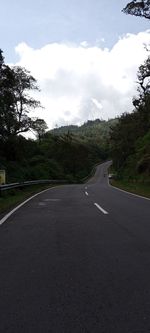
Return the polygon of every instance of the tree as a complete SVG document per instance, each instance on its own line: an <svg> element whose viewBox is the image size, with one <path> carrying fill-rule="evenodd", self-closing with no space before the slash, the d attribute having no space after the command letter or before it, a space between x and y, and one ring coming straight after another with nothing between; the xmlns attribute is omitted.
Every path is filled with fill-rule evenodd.
<svg viewBox="0 0 150 333"><path fill-rule="evenodd" d="M137 76L138 78L138 82L142 90L144 95L150 93L150 56L149 56L144 63L144 64L139 67L139 70Z"/></svg>
<svg viewBox="0 0 150 333"><path fill-rule="evenodd" d="M148 57L144 63L144 64L140 66L137 75L139 87L138 88L139 95L138 97L133 99L133 104L135 108L138 113L139 123L140 128L143 130L143 134L142 132L143 136L148 129L149 131L150 125L150 57Z"/></svg>
<svg viewBox="0 0 150 333"><path fill-rule="evenodd" d="M135 109L138 113L138 118L143 120L142 121L142 126L144 130L148 128L150 124L150 56L148 56L148 57L144 63L144 64L140 66L137 75L139 87L138 88L139 95L138 98L133 98L133 104L135 108ZM150 0L142 0L140 1L134 0L130 2L129 2L123 10L124 13L133 15L143 17L147 19L150 19Z"/></svg>
<svg viewBox="0 0 150 333"><path fill-rule="evenodd" d="M48 128L47 124L46 123L43 119L38 118L34 120L33 121L32 127L37 136L37 137L40 142L43 136L44 138L44 135L46 131Z"/></svg>
<svg viewBox="0 0 150 333"><path fill-rule="evenodd" d="M37 107L41 107L40 102L36 100L30 96L30 92L38 89L35 78L31 76L29 71L24 68L17 66L11 68L7 65L5 65L3 55L0 49L0 138L6 139L11 136L15 136L20 133L26 132L33 127L34 123L33 119L28 115L31 110Z"/></svg>
<svg viewBox="0 0 150 333"><path fill-rule="evenodd" d="M143 17L147 19L150 19L150 0L144 0L140 1L134 0L130 2L129 2L123 10L124 13L136 16Z"/></svg>
<svg viewBox="0 0 150 333"><path fill-rule="evenodd" d="M131 114L124 114L119 118L119 122L113 129L110 136L111 142L111 150L115 168L118 170L125 169L127 165L129 165L131 161L137 160L137 155L136 157L137 152L138 140L141 140L144 136L148 134L150 129L150 57L148 57L144 63L144 64L140 66L137 75L139 87L138 88L139 96L133 99L133 104L135 108ZM150 158L148 154L146 156L143 148L143 160L141 155L139 154L141 161L145 161L142 163L149 163Z"/></svg>
<svg viewBox="0 0 150 333"><path fill-rule="evenodd" d="M112 129L110 133L111 148L111 152L113 159L113 161L115 168L119 170L122 166L124 166L128 157L134 150L134 143L136 138L138 134L137 129L137 125L136 116L133 112L132 114L131 114L126 113L122 114L118 121L118 123Z"/></svg>
<svg viewBox="0 0 150 333"><path fill-rule="evenodd" d="M0 48L0 71L4 61L3 55L3 52Z"/></svg>

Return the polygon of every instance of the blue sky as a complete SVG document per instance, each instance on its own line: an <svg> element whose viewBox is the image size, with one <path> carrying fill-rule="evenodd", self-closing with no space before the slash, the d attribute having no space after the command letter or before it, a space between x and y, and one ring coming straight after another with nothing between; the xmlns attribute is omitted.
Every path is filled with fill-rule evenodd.
<svg viewBox="0 0 150 333"><path fill-rule="evenodd" d="M46 0L6 0L1 3L0 35L1 47L4 51L6 59L10 61L15 59L14 47L21 42L25 42L34 48L39 48L49 43L67 41L79 43L85 40L91 44L94 44L104 38L105 42L103 46L112 47L119 37L120 36L126 33L135 33L149 29L149 21L144 19L137 18L129 15L126 15L121 12L122 8L126 5L127 1L121 0L104 0Z"/></svg>
<svg viewBox="0 0 150 333"><path fill-rule="evenodd" d="M128 1L120 0L37 0L6 0L1 3L0 36L0 48L4 51L5 61L12 64L23 66L28 69L37 80L42 92L35 97L40 100L45 108L43 112L37 110L33 115L44 118L50 128L56 125L80 124L90 119L100 118L105 119L112 118L126 112L132 112L132 99L137 90L136 76L138 68L148 56L143 44L150 44L149 20L123 14L121 10L125 7Z"/></svg>

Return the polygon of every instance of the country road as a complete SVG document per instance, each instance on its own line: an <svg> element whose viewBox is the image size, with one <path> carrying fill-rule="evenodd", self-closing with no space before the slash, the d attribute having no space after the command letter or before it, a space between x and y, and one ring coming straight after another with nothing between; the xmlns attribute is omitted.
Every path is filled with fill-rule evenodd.
<svg viewBox="0 0 150 333"><path fill-rule="evenodd" d="M0 333L6 333L56 333L146 333L150 332L150 200L142 198L123 192L112 187L108 183L107 170L109 162L99 166L94 177L85 184L79 185L66 185L47 190L29 201L9 217L0 227Z"/></svg>

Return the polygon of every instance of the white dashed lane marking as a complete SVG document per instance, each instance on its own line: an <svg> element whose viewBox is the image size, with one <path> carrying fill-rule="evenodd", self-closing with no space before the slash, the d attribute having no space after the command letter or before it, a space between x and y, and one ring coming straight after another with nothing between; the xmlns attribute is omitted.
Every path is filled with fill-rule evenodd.
<svg viewBox="0 0 150 333"><path fill-rule="evenodd" d="M108 215L108 212L102 208L99 204L95 203L94 204L102 213L106 215L107 213Z"/></svg>
<svg viewBox="0 0 150 333"><path fill-rule="evenodd" d="M53 198L49 198L44 200L46 202L56 202L61 200L59 199Z"/></svg>

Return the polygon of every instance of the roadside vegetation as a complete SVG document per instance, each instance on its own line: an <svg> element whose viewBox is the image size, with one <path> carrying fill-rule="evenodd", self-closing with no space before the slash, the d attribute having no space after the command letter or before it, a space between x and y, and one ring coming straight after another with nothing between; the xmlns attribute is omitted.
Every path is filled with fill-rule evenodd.
<svg viewBox="0 0 150 333"><path fill-rule="evenodd" d="M12 137L5 141L0 140L0 169L5 169L6 173L7 183L30 180L45 179L67 180L69 182L79 182L90 173L94 165L107 159L109 155L108 135L101 139L101 133L98 129L97 132L94 130L98 138L92 139L87 135L82 133L82 136L68 132L57 135L50 132L47 132L41 137L40 142L37 138L36 140L26 139L21 135ZM90 124L90 132L92 130Z"/></svg>
<svg viewBox="0 0 150 333"><path fill-rule="evenodd" d="M112 158L113 162L113 171L116 175L114 180L112 180L114 185L140 194L149 196L150 182L150 55L140 67L137 75L138 83L138 90L139 94L137 98L133 98L133 113L125 113L119 118L106 121L98 119L92 121L88 121L84 124L80 126L63 126L49 131L47 125L43 119L30 117L30 111L36 108L41 108L41 115L44 111L40 102L31 97L31 93L38 89L37 82L25 68L17 67L10 67L5 64L2 50L0 50L0 169L6 170L6 179L7 183L42 179L65 180L70 183L76 183L80 182L89 175L95 164L102 162L108 159ZM123 11L128 14L150 18L150 6L149 1L135 1L127 4ZM6 200L14 204L23 199L33 189L27 189L23 191L14 192L14 195L8 195ZM35 139L26 139L23 134L29 131L35 132ZM6 195L0 199L0 206L5 209Z"/></svg>
<svg viewBox="0 0 150 333"><path fill-rule="evenodd" d="M109 153L108 143L107 141L110 128L111 122L100 121L88 122L74 131L69 127L64 129L49 131L47 125L43 119L29 117L30 110L41 107L41 115L44 111L40 103L31 97L31 93L38 89L36 81L25 68L17 67L10 67L4 63L3 53L0 49L0 169L6 169L6 183L30 180L45 179L63 179L69 182L78 182L88 175L95 164L106 159ZM25 138L23 134L29 131L35 132L35 140Z"/></svg>
<svg viewBox="0 0 150 333"><path fill-rule="evenodd" d="M124 180L126 179L118 180L112 179L110 182L112 186L114 186L129 192L142 196L149 198L150 198L150 186L147 182L146 184L137 182L131 182Z"/></svg>
<svg viewBox="0 0 150 333"><path fill-rule="evenodd" d="M3 213L5 213L19 204L33 195L41 191L51 187L50 185L31 185L33 186L29 186L22 189L15 189L3 192L3 193L0 197L0 211L1 217Z"/></svg>
<svg viewBox="0 0 150 333"><path fill-rule="evenodd" d="M131 114L125 113L118 119L118 123L113 128L110 135L111 154L113 162L113 171L115 175L115 180L112 181L114 185L139 194L147 196L150 196L150 57L149 54L146 60L140 67L137 74L138 86L138 97L133 99L133 111ZM127 14L144 17L150 19L150 1L132 1L122 10Z"/></svg>

